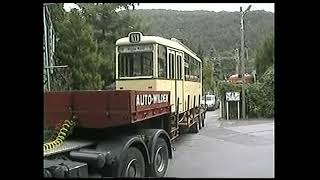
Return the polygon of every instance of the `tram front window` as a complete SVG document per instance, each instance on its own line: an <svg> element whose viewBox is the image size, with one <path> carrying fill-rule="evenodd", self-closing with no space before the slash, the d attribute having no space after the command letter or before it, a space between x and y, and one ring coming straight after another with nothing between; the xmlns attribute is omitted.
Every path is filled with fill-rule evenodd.
<svg viewBox="0 0 320 180"><path fill-rule="evenodd" d="M133 53L123 53L119 54L119 77L127 77L146 76L152 76L153 74L153 62L152 64L153 53L151 52L137 52Z"/></svg>

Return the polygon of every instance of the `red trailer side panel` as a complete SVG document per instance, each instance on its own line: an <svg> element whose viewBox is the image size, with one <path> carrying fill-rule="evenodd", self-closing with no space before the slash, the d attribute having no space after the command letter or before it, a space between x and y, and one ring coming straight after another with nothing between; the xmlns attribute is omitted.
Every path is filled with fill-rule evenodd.
<svg viewBox="0 0 320 180"><path fill-rule="evenodd" d="M45 124L47 127L51 127L54 128L59 122L63 121L72 117L72 113L71 109L72 99L71 92L46 92L44 96L44 112Z"/></svg>
<svg viewBox="0 0 320 180"><path fill-rule="evenodd" d="M46 117L50 125L52 126L66 119L70 119L73 114L77 120L77 126L83 128L103 128L119 126L146 120L165 114L170 113L171 111L169 99L169 91L165 92L147 91L74 91L70 92L45 92L45 110Z"/></svg>
<svg viewBox="0 0 320 180"><path fill-rule="evenodd" d="M130 123L129 115L130 111L130 106L129 91L118 92L114 91L78 91L73 93L73 103L74 107L73 111L75 115L78 119L78 126L86 128L103 128L122 125Z"/></svg>

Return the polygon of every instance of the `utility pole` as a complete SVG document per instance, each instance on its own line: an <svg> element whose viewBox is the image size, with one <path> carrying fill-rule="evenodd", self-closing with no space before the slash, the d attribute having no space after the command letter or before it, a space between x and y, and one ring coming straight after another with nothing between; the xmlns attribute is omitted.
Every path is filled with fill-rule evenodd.
<svg viewBox="0 0 320 180"><path fill-rule="evenodd" d="M47 65L49 64L49 60L48 41L47 23L50 23L46 21L46 17L48 12L46 6L43 6L43 13L44 29L44 64ZM48 69L45 70L45 71L47 82L46 81L47 86L47 90L50 91L50 73Z"/></svg>
<svg viewBox="0 0 320 180"><path fill-rule="evenodd" d="M245 47L246 53L245 52L246 56L246 60L248 69L247 72L251 73L252 71L252 69L250 65L249 60L248 47Z"/></svg>
<svg viewBox="0 0 320 180"><path fill-rule="evenodd" d="M246 116L246 114L245 109L246 111L245 100L245 94L244 90L245 76L244 78L245 72L244 62L245 58L245 51L244 46L245 48L244 25L244 17L246 13L250 10L251 6L250 4L249 7L244 11L242 11L242 7L240 7L241 19L241 65L242 83L242 88L241 86L242 94L242 116L244 120Z"/></svg>
<svg viewBox="0 0 320 180"><path fill-rule="evenodd" d="M236 68L236 74L239 74L239 60L240 62L239 57L240 59L239 54L239 50L237 47L235 50L235 54Z"/></svg>

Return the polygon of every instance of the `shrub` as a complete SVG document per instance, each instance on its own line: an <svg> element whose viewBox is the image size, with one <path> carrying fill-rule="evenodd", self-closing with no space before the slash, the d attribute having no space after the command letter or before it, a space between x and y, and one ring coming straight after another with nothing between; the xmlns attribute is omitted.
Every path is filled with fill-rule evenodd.
<svg viewBox="0 0 320 180"><path fill-rule="evenodd" d="M268 68L259 81L254 84L247 85L246 88L246 95L248 103L248 109L249 117L273 117L274 115L274 67L273 65Z"/></svg>

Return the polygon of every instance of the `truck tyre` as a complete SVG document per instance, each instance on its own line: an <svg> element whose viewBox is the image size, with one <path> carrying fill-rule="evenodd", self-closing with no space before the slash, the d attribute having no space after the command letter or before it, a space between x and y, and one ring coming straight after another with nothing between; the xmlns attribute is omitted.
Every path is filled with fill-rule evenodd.
<svg viewBox="0 0 320 180"><path fill-rule="evenodd" d="M169 159L168 147L166 141L162 138L158 138L154 150L153 157L153 162L151 165L151 177L164 177L166 171L168 167Z"/></svg>
<svg viewBox="0 0 320 180"><path fill-rule="evenodd" d="M140 150L134 147L130 147L125 151L123 156L120 160L119 163L120 173L120 177L144 177L145 175L145 163L143 155L140 151Z"/></svg>

